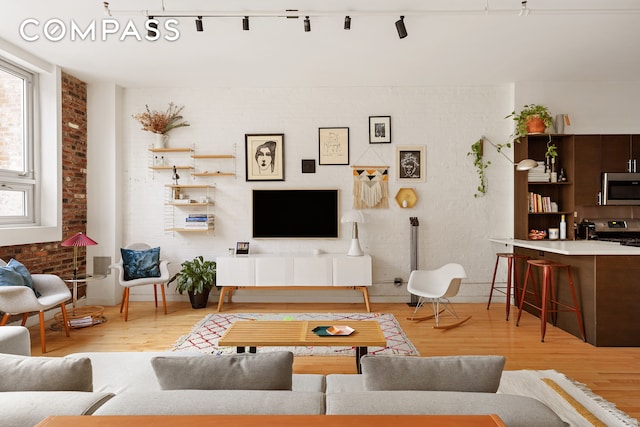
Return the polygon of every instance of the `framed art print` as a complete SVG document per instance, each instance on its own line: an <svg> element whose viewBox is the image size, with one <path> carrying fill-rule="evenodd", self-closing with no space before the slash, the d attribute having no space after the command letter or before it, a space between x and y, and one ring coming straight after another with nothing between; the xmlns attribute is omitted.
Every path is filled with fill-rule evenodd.
<svg viewBox="0 0 640 427"><path fill-rule="evenodd" d="M369 116L369 140L370 144L377 143L391 143L391 133L390 116Z"/></svg>
<svg viewBox="0 0 640 427"><path fill-rule="evenodd" d="M319 165L349 165L349 127L341 127L339 128L319 128Z"/></svg>
<svg viewBox="0 0 640 427"><path fill-rule="evenodd" d="M284 134L245 134L246 181L284 181Z"/></svg>
<svg viewBox="0 0 640 427"><path fill-rule="evenodd" d="M426 179L426 163L425 146L398 146L396 150L397 154L396 158L397 179L398 181L419 182L424 182Z"/></svg>
<svg viewBox="0 0 640 427"><path fill-rule="evenodd" d="M234 252L238 255L248 255L249 251L249 247L250 243L248 242L237 242L236 245L236 252Z"/></svg>

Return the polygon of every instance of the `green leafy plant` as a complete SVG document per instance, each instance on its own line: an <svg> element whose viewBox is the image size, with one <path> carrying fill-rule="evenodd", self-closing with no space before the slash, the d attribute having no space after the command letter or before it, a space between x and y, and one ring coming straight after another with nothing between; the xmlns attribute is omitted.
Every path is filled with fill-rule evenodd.
<svg viewBox="0 0 640 427"><path fill-rule="evenodd" d="M167 285L176 280L176 292L183 294L183 292L202 293L207 289L211 289L215 286L216 280L216 261L205 261L203 256L197 256L191 261L186 261L181 264L181 269L168 281Z"/></svg>
<svg viewBox="0 0 640 427"><path fill-rule="evenodd" d="M519 113L513 112L504 118L512 118L515 122L515 128L513 133L510 138L514 140L527 136L527 123L532 116L538 116L544 123L547 128L551 127L553 124L553 119L549 112L547 107L537 104L526 104Z"/></svg>
<svg viewBox="0 0 640 427"><path fill-rule="evenodd" d="M476 168L480 183L477 188L477 191L474 195L475 198L480 197L487 193L485 170L491 163L490 161L484 162L483 155L483 140L482 138L477 141L471 145L471 151L467 153L468 156L472 156L474 165Z"/></svg>
<svg viewBox="0 0 640 427"><path fill-rule="evenodd" d="M549 141L547 144L547 150L545 154L545 157L555 158L558 154L556 145L552 143Z"/></svg>

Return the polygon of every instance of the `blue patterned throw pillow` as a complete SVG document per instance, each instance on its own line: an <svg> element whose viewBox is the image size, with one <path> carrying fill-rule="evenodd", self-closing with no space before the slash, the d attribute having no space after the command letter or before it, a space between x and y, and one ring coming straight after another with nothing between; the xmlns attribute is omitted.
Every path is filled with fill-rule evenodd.
<svg viewBox="0 0 640 427"><path fill-rule="evenodd" d="M144 250L134 250L121 248L121 253L124 269L124 281L150 277L160 277L159 261L160 247Z"/></svg>
<svg viewBox="0 0 640 427"><path fill-rule="evenodd" d="M40 297L40 293L35 289L31 275L27 268L20 262L12 258L6 266L0 267L0 286L26 286L32 289L36 297Z"/></svg>

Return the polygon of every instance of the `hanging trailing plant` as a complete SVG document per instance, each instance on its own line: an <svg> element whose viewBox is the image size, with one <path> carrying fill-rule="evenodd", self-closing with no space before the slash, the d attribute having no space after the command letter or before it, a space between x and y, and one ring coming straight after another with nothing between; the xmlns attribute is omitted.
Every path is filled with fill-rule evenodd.
<svg viewBox="0 0 640 427"><path fill-rule="evenodd" d="M490 161L485 162L483 158L483 138L481 138L471 145L471 151L467 153L468 156L472 156L474 165L476 168L478 176L480 182L477 188L477 191L474 195L474 197L481 197L486 194L487 190L485 171L486 169L491 163Z"/></svg>

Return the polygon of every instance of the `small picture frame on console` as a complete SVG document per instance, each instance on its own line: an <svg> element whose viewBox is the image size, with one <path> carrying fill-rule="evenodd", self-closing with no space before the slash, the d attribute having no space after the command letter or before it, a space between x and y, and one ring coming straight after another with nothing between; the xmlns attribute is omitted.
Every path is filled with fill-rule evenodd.
<svg viewBox="0 0 640 427"><path fill-rule="evenodd" d="M250 243L248 242L237 242L236 245L236 255L248 255L249 251L249 247Z"/></svg>

